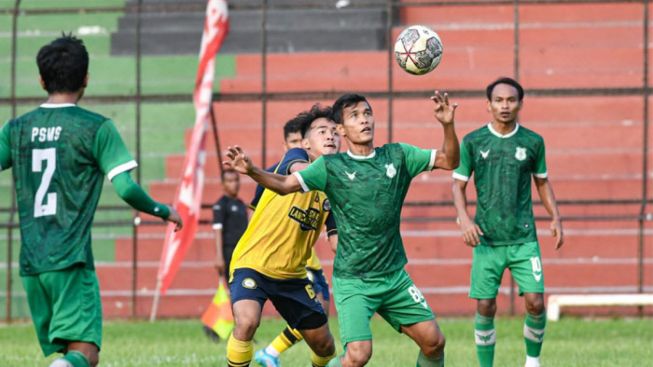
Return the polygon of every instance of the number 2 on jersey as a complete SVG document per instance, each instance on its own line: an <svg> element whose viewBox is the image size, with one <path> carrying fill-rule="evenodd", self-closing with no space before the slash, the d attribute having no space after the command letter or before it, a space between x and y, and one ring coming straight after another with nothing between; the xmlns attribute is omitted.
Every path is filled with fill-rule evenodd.
<svg viewBox="0 0 653 367"><path fill-rule="evenodd" d="M34 217L50 216L56 214L57 204L57 193L47 193L51 181L56 167L56 148L49 148L47 149L33 149L32 154L32 172L43 172L40 184L35 195L34 210ZM43 167L43 163L45 160L45 167Z"/></svg>

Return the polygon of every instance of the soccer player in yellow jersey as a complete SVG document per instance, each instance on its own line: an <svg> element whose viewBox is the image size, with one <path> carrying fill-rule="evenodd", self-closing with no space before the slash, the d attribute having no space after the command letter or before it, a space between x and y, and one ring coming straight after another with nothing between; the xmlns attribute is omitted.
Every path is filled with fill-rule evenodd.
<svg viewBox="0 0 653 367"><path fill-rule="evenodd" d="M260 321L263 304L269 299L291 328L297 329L312 350L311 361L313 366L325 366L335 355L335 345L327 323L328 319L307 276L306 265L321 229L326 223L330 213L330 205L324 193L316 191L281 196L269 190L264 190L246 231L236 247L232 258L230 286L235 324L234 331L227 344L227 354L228 366L237 367L249 366L253 355L252 340ZM304 149L290 149L276 168L276 172L289 174L302 169L322 155L335 153L339 150L340 140L329 109L314 105L310 111L300 114L303 118L302 128Z"/></svg>
<svg viewBox="0 0 653 367"><path fill-rule="evenodd" d="M254 358L255 362L264 367L279 367L280 363L279 356L291 347L299 342L303 339L299 331L289 326L287 326L267 347L256 352ZM311 256L306 265L307 275L312 284L313 289L327 316L329 315L330 301L329 285L324 275L321 262L313 248ZM302 140L302 126L306 126L304 120L315 118L316 115L308 113L301 113L287 122L284 126L284 149L287 151L293 148L303 148ZM326 221L327 235L333 249L337 246L337 231L333 217L330 214ZM249 206L254 210L263 192L263 187L259 185L256 189L256 194ZM278 172L277 168L280 162L266 169L269 172L274 172L288 174L287 169L283 172ZM310 145L307 144L306 149L310 149ZM302 162L306 161L303 157Z"/></svg>

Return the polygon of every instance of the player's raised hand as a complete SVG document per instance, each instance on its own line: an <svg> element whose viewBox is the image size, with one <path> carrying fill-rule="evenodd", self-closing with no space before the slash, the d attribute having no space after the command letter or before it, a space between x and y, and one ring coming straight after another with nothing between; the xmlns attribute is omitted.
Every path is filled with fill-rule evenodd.
<svg viewBox="0 0 653 367"><path fill-rule="evenodd" d="M175 233L183 228L183 223L181 218L179 214L175 208L171 206L168 206L170 213L170 214L166 220L167 222L171 222L175 224Z"/></svg>
<svg viewBox="0 0 653 367"><path fill-rule="evenodd" d="M564 243L564 239L562 225L560 219L554 219L551 223L550 227L552 235L556 238L556 250L560 249L563 245Z"/></svg>
<svg viewBox="0 0 653 367"><path fill-rule="evenodd" d="M226 155L228 159L223 162L223 166L227 168L231 168L243 174L247 174L252 169L253 165L251 160L239 146L232 147L228 147Z"/></svg>
<svg viewBox="0 0 653 367"><path fill-rule="evenodd" d="M480 227L474 222L470 220L463 220L460 222L460 226L465 244L471 247L475 247L480 244L480 237L484 235Z"/></svg>
<svg viewBox="0 0 653 367"><path fill-rule="evenodd" d="M435 91L434 95L429 98L435 103L434 110L434 115L439 122L444 125L452 124L454 121L455 111L459 104L455 103L451 104L448 97L447 93L442 94L438 91Z"/></svg>

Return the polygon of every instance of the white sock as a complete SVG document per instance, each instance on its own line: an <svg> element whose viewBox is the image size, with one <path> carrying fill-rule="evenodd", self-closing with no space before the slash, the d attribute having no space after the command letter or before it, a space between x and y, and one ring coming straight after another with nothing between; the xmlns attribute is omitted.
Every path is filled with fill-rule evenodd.
<svg viewBox="0 0 653 367"><path fill-rule="evenodd" d="M265 351L267 354L272 356L276 358L277 357L279 357L280 353L271 345L270 345L266 347Z"/></svg>
<svg viewBox="0 0 653 367"><path fill-rule="evenodd" d="M62 358L58 358L51 363L49 367L73 367L71 363L66 360Z"/></svg>
<svg viewBox="0 0 653 367"><path fill-rule="evenodd" d="M539 357L536 357L526 356L526 360L525 367L540 367L540 364Z"/></svg>

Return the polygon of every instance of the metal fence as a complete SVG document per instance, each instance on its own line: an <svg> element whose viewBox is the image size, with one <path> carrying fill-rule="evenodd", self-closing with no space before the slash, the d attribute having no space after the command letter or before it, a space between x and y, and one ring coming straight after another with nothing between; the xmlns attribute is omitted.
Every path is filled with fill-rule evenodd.
<svg viewBox="0 0 653 367"><path fill-rule="evenodd" d="M397 90L393 84L393 69L394 57L391 47L394 27L398 25L396 14L408 7L442 7L461 6L490 8L497 5L511 5L513 10L512 67L513 78L519 80L524 68L520 63L520 32L521 28L520 7L535 4L617 4L624 3L641 4L641 35L643 42L641 59L642 77L640 86L631 85L602 87L540 88L527 90L528 96L551 97L627 96L642 98L641 118L643 125L641 148L642 161L640 190L628 199L559 200L559 205L563 206L639 206L638 214L563 216L565 221L592 222L611 221L636 222L639 241L638 260L638 292L644 292L644 250L647 215L650 202L648 190L649 164L648 156L649 148L649 2L629 0L528 0L410 1L388 0L384 6L388 14L385 32L387 36L387 85L385 90L360 91L371 98L388 100L387 141L393 142L393 107L397 101L420 97L428 97L431 92L423 90ZM19 25L23 17L54 15L80 16L109 13L133 13L137 14L134 93L118 93L86 96L83 102L99 105L134 103L134 151L137 161L142 162L142 104L147 103L192 103L191 89L188 93L153 94L142 91L143 73L141 45L141 14L160 12L204 12L204 5L196 3L145 3L141 0L126 5L69 7L29 6L30 1L15 0L13 6L0 9L0 15L11 19L9 66L9 96L0 96L0 105L10 106L10 117L16 117L19 107L39 104L45 97L38 95L18 95L17 50L20 44ZM277 101L300 101L333 100L346 90L274 92L268 91L268 61L266 20L270 4L268 0L243 2L232 1L229 9L243 9L258 10L262 13L261 34L261 66L260 93L217 93L213 95L214 102L242 102L261 103L262 152L262 164L266 165L268 126L268 104ZM0 213L6 214L7 221L0 223L0 229L6 230L6 278L4 295L6 322L12 321L12 293L16 292L12 272L15 267L18 219L12 182L10 204L0 208ZM132 317L145 317L137 312L138 256L139 226L162 224L154 222L135 224L136 212L131 219L95 221L94 228L111 227L130 228L132 237L131 300L130 308ZM453 216L420 216L403 218L408 222L452 222ZM484 97L484 90L461 89L448 91L459 99ZM405 204L409 207L440 207L453 205L451 201L412 201ZM100 205L97 212L132 212L124 205ZM379 7L378 2L351 1L350 8L362 8ZM321 1L312 3L302 2L301 6L313 8L332 8L333 4ZM293 8L299 5L274 4L276 9ZM141 168L135 172L137 183L142 181Z"/></svg>

